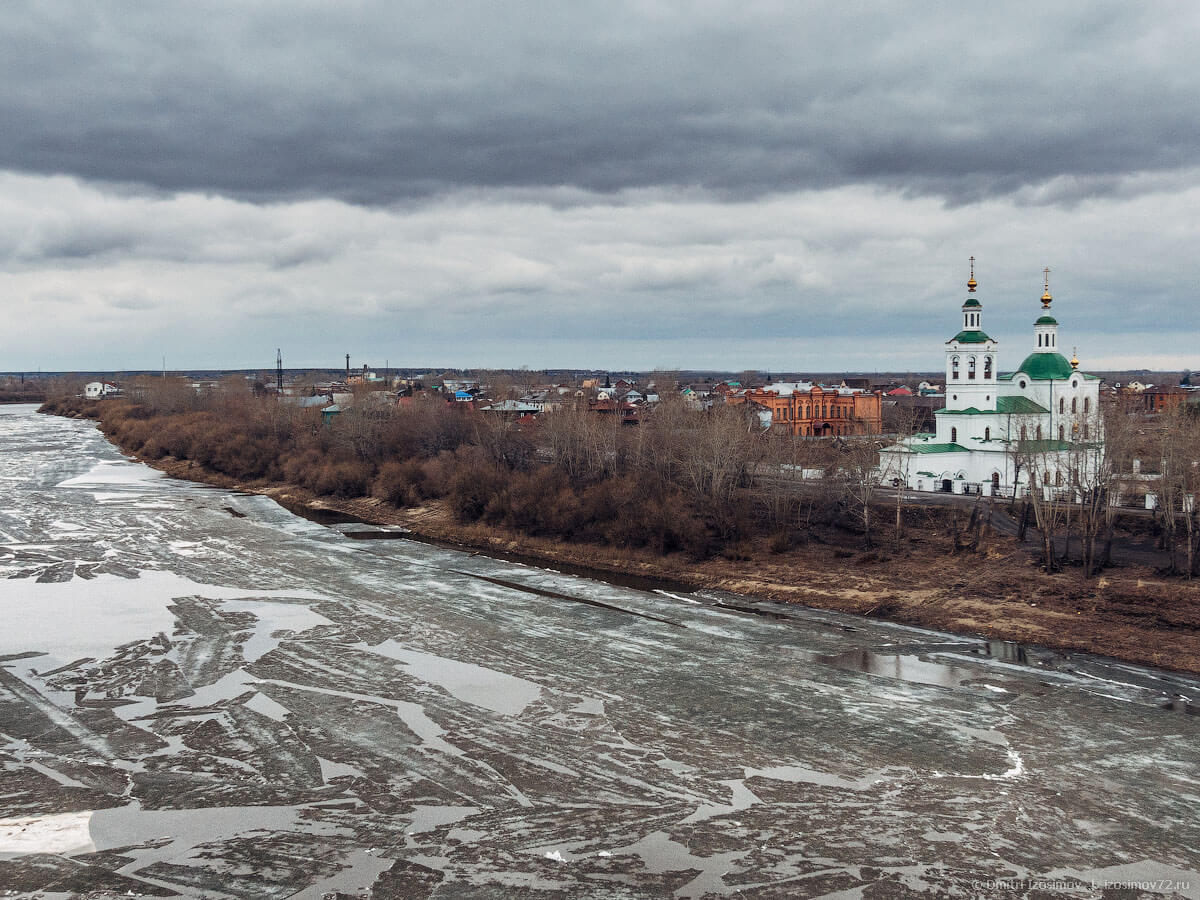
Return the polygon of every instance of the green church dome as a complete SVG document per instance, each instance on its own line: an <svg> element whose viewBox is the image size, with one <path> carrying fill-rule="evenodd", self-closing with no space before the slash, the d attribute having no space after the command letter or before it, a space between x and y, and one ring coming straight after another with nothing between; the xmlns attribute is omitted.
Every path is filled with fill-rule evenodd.
<svg viewBox="0 0 1200 900"><path fill-rule="evenodd" d="M963 305L964 308L970 307L975 308L981 307L981 304L976 298L972 297L966 300Z"/></svg>
<svg viewBox="0 0 1200 900"><path fill-rule="evenodd" d="M1036 320L1035 325L1058 325L1057 320L1051 316L1045 315Z"/></svg>
<svg viewBox="0 0 1200 900"><path fill-rule="evenodd" d="M1031 353L1021 364L1017 371L1025 374L1034 380L1068 379L1075 371L1071 366L1069 361L1059 353L1043 353Z"/></svg>

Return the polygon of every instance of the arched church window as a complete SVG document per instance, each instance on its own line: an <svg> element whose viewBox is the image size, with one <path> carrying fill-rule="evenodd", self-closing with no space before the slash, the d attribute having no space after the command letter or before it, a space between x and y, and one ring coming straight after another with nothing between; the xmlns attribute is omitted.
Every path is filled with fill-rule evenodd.
<svg viewBox="0 0 1200 900"><path fill-rule="evenodd" d="M990 427L985 427L984 436L984 441L990 441Z"/></svg>
<svg viewBox="0 0 1200 900"><path fill-rule="evenodd" d="M952 365L952 373L951 378L957 380L959 376L959 356L954 356L951 361Z"/></svg>
<svg viewBox="0 0 1200 900"><path fill-rule="evenodd" d="M1048 470L1043 473L1043 485L1049 486L1050 482L1050 474Z"/></svg>
<svg viewBox="0 0 1200 900"><path fill-rule="evenodd" d="M1058 430L1058 437L1059 441L1063 441L1065 438L1064 429L1064 425L1059 425Z"/></svg>
<svg viewBox="0 0 1200 900"><path fill-rule="evenodd" d="M984 378L989 380L992 376L992 357L989 355L984 357Z"/></svg>
<svg viewBox="0 0 1200 900"><path fill-rule="evenodd" d="M1065 398L1060 397L1059 406L1059 413L1061 414L1065 412Z"/></svg>
<svg viewBox="0 0 1200 900"><path fill-rule="evenodd" d="M1055 477L1055 486L1062 486L1063 482L1063 478L1061 470L1056 470Z"/></svg>
<svg viewBox="0 0 1200 900"><path fill-rule="evenodd" d="M1035 435L1037 440L1042 440L1042 427L1040 424L1036 426L1036 431Z"/></svg>
<svg viewBox="0 0 1200 900"><path fill-rule="evenodd" d="M968 358L967 372L968 370L968 379L973 380L976 376L976 359L974 355Z"/></svg>
<svg viewBox="0 0 1200 900"><path fill-rule="evenodd" d="M957 443L957 429L952 426L951 431L950 439L951 437L951 443Z"/></svg>
<svg viewBox="0 0 1200 900"><path fill-rule="evenodd" d="M1085 397L1083 401L1083 412L1086 414L1090 411L1090 398Z"/></svg>
<svg viewBox="0 0 1200 900"><path fill-rule="evenodd" d="M1042 347L1042 336L1040 333L1038 336L1038 348Z"/></svg>
<svg viewBox="0 0 1200 900"><path fill-rule="evenodd" d="M1072 398L1072 412L1073 414L1077 412L1078 402L1078 398Z"/></svg>
<svg viewBox="0 0 1200 900"><path fill-rule="evenodd" d="M1022 425L1020 429L1020 440L1023 441L1027 440L1027 426Z"/></svg>

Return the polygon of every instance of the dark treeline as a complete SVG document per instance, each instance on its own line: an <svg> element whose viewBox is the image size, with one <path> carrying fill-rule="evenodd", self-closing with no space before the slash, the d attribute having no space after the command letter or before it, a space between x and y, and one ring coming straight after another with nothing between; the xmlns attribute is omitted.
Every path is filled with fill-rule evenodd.
<svg viewBox="0 0 1200 900"><path fill-rule="evenodd" d="M344 498L373 496L401 507L442 499L459 522L502 526L534 535L704 556L720 553L737 558L758 538L779 552L830 528L849 528L863 534L865 510L855 489L876 462L872 444L866 454L763 432L744 407L730 406L699 414L671 396L634 427L572 405L542 416L534 426L522 428L500 416L433 399L401 408L368 393L325 424L320 411L253 394L242 379L230 379L202 394L181 380L147 378L132 385L127 395L94 402L66 396L46 402L43 411L98 419L101 430L123 449L149 459L180 458L242 482L279 482L300 485L316 494ZM842 477L801 493L780 482L781 474L802 468L837 468Z"/></svg>

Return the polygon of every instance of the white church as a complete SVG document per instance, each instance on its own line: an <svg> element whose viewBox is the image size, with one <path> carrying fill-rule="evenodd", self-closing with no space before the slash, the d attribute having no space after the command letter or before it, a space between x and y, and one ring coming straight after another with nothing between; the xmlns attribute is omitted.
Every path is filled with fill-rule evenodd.
<svg viewBox="0 0 1200 900"><path fill-rule="evenodd" d="M1082 466L1087 468L1103 438L1099 423L1099 378L1079 371L1079 359L1067 360L1059 351L1058 323L1050 313L1049 269L1046 273L1041 315L1034 323L1032 351L1011 374L999 375L998 342L982 330L982 303L977 299L972 257L967 299L962 306L962 329L945 344L945 407L935 412L936 432L917 434L880 451L880 483L906 485L910 490L1010 496L1027 493L1031 480L1050 490L1070 490Z"/></svg>

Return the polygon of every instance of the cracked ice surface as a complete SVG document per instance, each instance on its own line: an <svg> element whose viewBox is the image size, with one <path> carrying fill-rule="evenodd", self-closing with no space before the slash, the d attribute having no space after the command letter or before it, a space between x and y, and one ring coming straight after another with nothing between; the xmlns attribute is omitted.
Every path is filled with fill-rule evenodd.
<svg viewBox="0 0 1200 900"><path fill-rule="evenodd" d="M1020 895L1038 878L1075 897L1102 896L1106 884L1136 883L1143 894L1200 897L1200 718L1160 708L1163 696L1200 696L1196 682L1163 672L1030 650L1021 663L983 642L715 594L644 591L402 541L354 540L291 515L267 500L164 479L120 457L88 423L34 415L29 407L0 408L0 886L16 892L262 897L380 896L897 896L928 890L953 896Z"/></svg>

